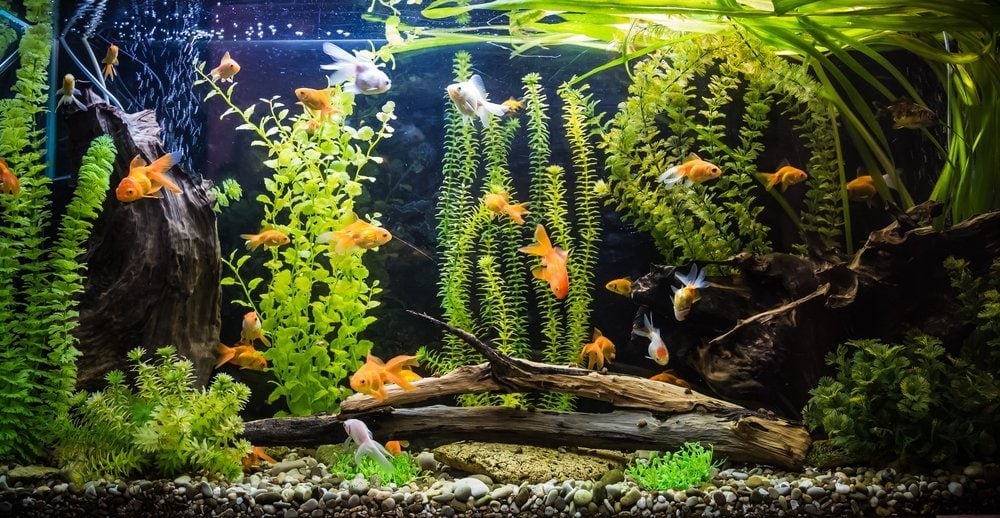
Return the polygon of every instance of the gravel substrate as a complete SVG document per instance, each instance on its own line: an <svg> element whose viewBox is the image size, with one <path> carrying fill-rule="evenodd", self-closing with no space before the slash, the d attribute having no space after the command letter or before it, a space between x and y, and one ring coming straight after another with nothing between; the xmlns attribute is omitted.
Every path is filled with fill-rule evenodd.
<svg viewBox="0 0 1000 518"><path fill-rule="evenodd" d="M217 484L207 480L183 476L173 480L139 480L128 483L89 482L81 486L57 479L45 482L9 481L7 475L0 475L0 516L35 517L68 516L221 516L272 516L288 518L334 516L593 516L777 516L926 515L956 513L987 513L1000 511L998 466L974 463L955 473L942 470L920 475L900 474L891 469L850 468L792 473L764 468L719 470L711 482L684 491L641 491L633 482L622 480L620 470L611 471L600 481L551 481L540 484L494 484L484 475L454 479L445 475L404 486L375 487L364 479L340 480L310 457L282 462L268 471L247 476L237 483Z"/></svg>

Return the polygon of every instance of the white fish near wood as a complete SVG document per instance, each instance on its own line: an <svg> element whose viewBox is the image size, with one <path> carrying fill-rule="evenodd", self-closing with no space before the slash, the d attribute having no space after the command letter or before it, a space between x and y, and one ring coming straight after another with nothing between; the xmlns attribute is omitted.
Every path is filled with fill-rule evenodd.
<svg viewBox="0 0 1000 518"><path fill-rule="evenodd" d="M484 127L488 127L490 123L489 116L491 114L500 117L506 114L509 109L506 105L489 102L481 77L477 73L467 81L451 84L446 89L448 94L465 120L469 121L478 116Z"/></svg>
<svg viewBox="0 0 1000 518"><path fill-rule="evenodd" d="M336 70L329 77L331 86L353 81L345 86L344 90L352 93L369 95L380 94L389 90L391 86L391 81L385 72L380 69L373 61L352 54L329 42L324 42L323 51L334 59L334 63L320 66L324 70Z"/></svg>

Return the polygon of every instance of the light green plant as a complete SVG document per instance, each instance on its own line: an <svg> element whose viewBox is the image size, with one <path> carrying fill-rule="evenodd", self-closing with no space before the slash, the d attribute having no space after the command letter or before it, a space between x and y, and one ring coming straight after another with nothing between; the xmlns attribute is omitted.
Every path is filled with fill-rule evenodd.
<svg viewBox="0 0 1000 518"><path fill-rule="evenodd" d="M624 473L644 489L660 491L686 489L693 486L697 486L710 479L712 469L720 465L722 461L713 461L713 450L711 446L706 449L699 443L685 443L680 450L673 452L665 452L660 455L652 455L647 459L639 459L630 464Z"/></svg>
<svg viewBox="0 0 1000 518"><path fill-rule="evenodd" d="M218 96L230 107L222 116L234 114L244 121L237 129L253 131L257 138L251 145L265 148L268 157L263 164L275 173L264 180L265 192L255 199L264 206L264 217L259 228L246 228L248 234L268 227L280 230L291 239L290 245L237 255L235 250L225 262L234 275L222 279L223 285L240 285L246 298L234 302L259 312L265 334L274 345L264 352L277 383L267 401L282 399L292 415L307 415L319 412L335 412L350 390L340 385L371 349L372 344L358 335L377 319L368 312L379 304L375 297L381 291L377 281L368 281L369 273L362 260L365 248L338 254L333 243L320 243L322 234L343 229L356 220L356 204L365 183L375 179L363 174L364 165L379 160L373 156L376 144L391 135L394 103L389 100L375 116L379 125L354 128L344 122L353 112L354 95L336 86L329 89L334 115L329 119L313 119L309 113L292 114L275 96L241 110L231 101L234 85L225 90L206 77L203 64L198 65L199 83L211 87L206 99ZM264 254L268 276L244 279L239 271L253 254ZM255 117L256 107L263 106L264 115Z"/></svg>
<svg viewBox="0 0 1000 518"><path fill-rule="evenodd" d="M353 479L359 474L369 481L377 480L382 485L394 484L398 486L402 486L411 483L419 477L422 471L415 458L405 451L397 455L387 455L387 460L392 464L393 468L392 472L387 471L376 461L369 456L362 456L359 464L355 462L354 453L350 451L345 451L335 456L328 469L330 473L340 475L346 480Z"/></svg>
<svg viewBox="0 0 1000 518"><path fill-rule="evenodd" d="M243 195L242 187L235 179L227 178L222 180L220 184L212 186L211 191L215 198L213 209L216 213L220 213L223 209L228 207L233 203L240 201Z"/></svg>
<svg viewBox="0 0 1000 518"><path fill-rule="evenodd" d="M193 365L189 360L178 358L172 346L157 349L154 362L143 361L143 348L132 349L128 355L134 366L136 391L127 386L125 373L115 370L106 375L107 389L90 394L81 391L73 400L72 423L63 431L56 457L77 483L102 478L113 480L142 475L153 477L173 477L184 472L201 472L220 475L232 480L242 474L241 459L251 451L251 444L240 438L245 426L239 414L249 399L250 389L225 374L218 374L208 388L195 388Z"/></svg>

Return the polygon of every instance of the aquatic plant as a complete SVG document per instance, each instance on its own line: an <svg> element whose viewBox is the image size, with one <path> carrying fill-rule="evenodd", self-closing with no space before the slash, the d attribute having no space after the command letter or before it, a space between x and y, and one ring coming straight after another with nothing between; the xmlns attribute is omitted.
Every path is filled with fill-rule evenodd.
<svg viewBox="0 0 1000 518"><path fill-rule="evenodd" d="M363 249L337 253L332 244L318 242L321 234L342 229L356 220L356 200L362 195L364 183L375 179L361 173L365 165L378 159L371 156L378 142L391 136L394 104L389 100L375 116L379 125L354 128L344 122L353 112L354 96L335 85L329 91L334 115L328 120L317 120L305 112L294 116L276 97L262 100L264 115L255 118L256 104L240 109L231 100L236 83L224 90L205 75L203 62L197 66L198 83L210 86L206 100L218 95L229 107L222 117L234 114L244 121L236 129L253 131L257 136L252 145L266 148L268 157L263 164L275 173L264 181L265 192L255 197L264 207L264 217L258 228L278 228L292 240L288 246L238 254L234 251L224 262L234 274L222 279L222 285L239 285L245 298L234 302L258 312L273 346L264 352L277 386L268 398L268 403L282 399L293 416L335 411L351 390L339 385L361 362L373 345L358 335L377 319L367 313L379 304L375 297L381 291L362 262ZM253 254L263 253L268 276L244 279L239 271Z"/></svg>
<svg viewBox="0 0 1000 518"><path fill-rule="evenodd" d="M394 484L401 486L411 483L420 476L422 470L414 457L405 451L395 455L387 455L387 460L392 464L393 468L392 472L387 471L376 461L369 456L362 457L360 463L355 462L354 453L345 449L341 452L336 454L330 462L328 469L330 473L340 475L346 480L353 479L359 474L369 481L377 479L382 485Z"/></svg>
<svg viewBox="0 0 1000 518"><path fill-rule="evenodd" d="M223 208L227 208L233 203L237 202L242 199L243 193L242 188L236 180L231 178L225 178L217 185L213 185L211 191L215 199L212 210L219 214Z"/></svg>
<svg viewBox="0 0 1000 518"><path fill-rule="evenodd" d="M139 475L154 477L172 477L181 473L201 471L234 479L242 474L241 459L251 451L251 445L240 437L244 426L239 414L249 399L250 389L225 374L218 374L208 388L195 388L193 365L189 360L179 358L172 347L157 348L153 362L143 361L143 348L132 349L127 356L134 363L135 391L126 384L126 375L116 369L106 375L107 389L89 394L81 391L73 398L72 421L62 432L55 457L77 483L102 478L113 480Z"/></svg>
<svg viewBox="0 0 1000 518"><path fill-rule="evenodd" d="M974 327L963 343L960 355L966 362L977 365L981 369L996 376L1000 376L1000 259L995 259L987 273L979 278L971 273L965 260L950 257L944 261L944 265L949 274L952 286L955 290L959 313L965 322L969 323Z"/></svg>
<svg viewBox="0 0 1000 518"><path fill-rule="evenodd" d="M648 490L664 491L669 489L678 490L684 489L701 484L711 478L711 470L721 464L721 461L713 461L713 450L710 445L707 449L699 443L685 443L680 450L673 452L665 452L659 455L653 454L647 459L638 459L627 467L625 474L631 478L640 486Z"/></svg>

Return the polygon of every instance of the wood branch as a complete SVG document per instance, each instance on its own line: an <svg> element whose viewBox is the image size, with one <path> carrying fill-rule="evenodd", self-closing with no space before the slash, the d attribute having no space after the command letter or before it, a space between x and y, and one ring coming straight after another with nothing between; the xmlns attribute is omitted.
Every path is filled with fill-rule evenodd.
<svg viewBox="0 0 1000 518"><path fill-rule="evenodd" d="M751 415L737 415L733 413L689 413L665 416L646 411L622 410L598 414L523 410L504 407L477 407L459 408L438 405L413 409L400 409L362 416L379 441L395 438L421 442L430 446L471 438L475 440L545 446L577 446L621 450L647 449L676 450L686 442L699 442L712 445L717 456L740 462L761 463L792 469L800 468L810 445L809 435L801 426ZM345 441L342 419L360 417L356 415L328 416L262 419L246 423L244 437L256 445L316 445Z"/></svg>

